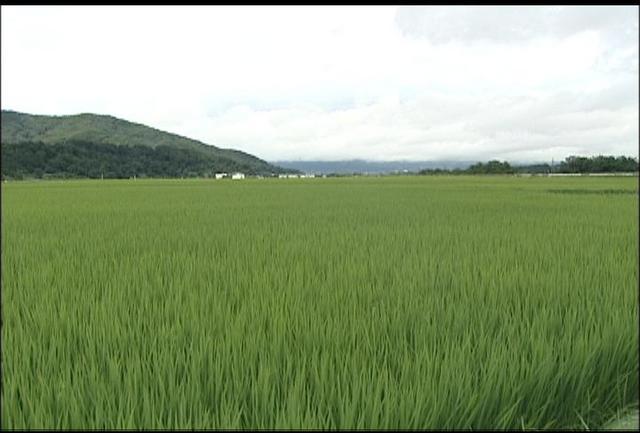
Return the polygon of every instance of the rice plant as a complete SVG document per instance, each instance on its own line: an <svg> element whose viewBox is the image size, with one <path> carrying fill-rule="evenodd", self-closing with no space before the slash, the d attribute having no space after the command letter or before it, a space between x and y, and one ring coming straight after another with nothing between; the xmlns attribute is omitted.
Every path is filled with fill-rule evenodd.
<svg viewBox="0 0 640 433"><path fill-rule="evenodd" d="M598 428L623 408L638 402L638 178L401 177L240 181L178 180L22 182L2 184L2 428L132 428L468 429Z"/></svg>

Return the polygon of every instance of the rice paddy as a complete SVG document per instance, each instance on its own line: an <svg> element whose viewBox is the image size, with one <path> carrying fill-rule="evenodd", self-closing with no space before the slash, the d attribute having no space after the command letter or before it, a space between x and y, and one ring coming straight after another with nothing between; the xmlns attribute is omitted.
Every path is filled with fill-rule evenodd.
<svg viewBox="0 0 640 433"><path fill-rule="evenodd" d="M638 222L638 178L404 177L315 179L179 180L19 182L2 184L2 428L131 428L464 429L599 428L625 408L637 406L639 389Z"/></svg>

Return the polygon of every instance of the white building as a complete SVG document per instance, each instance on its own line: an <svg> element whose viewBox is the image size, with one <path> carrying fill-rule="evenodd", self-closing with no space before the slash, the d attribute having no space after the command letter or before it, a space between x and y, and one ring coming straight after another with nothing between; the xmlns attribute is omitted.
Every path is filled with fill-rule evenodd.
<svg viewBox="0 0 640 433"><path fill-rule="evenodd" d="M244 179L245 177L244 173L242 173L236 172L238 173L233 173L231 178L234 179Z"/></svg>
<svg viewBox="0 0 640 433"><path fill-rule="evenodd" d="M228 176L228 174L226 173L215 173L215 179L221 179Z"/></svg>
<svg viewBox="0 0 640 433"><path fill-rule="evenodd" d="M548 176L555 177L559 177L576 176L583 176L583 174L581 173L549 173Z"/></svg>

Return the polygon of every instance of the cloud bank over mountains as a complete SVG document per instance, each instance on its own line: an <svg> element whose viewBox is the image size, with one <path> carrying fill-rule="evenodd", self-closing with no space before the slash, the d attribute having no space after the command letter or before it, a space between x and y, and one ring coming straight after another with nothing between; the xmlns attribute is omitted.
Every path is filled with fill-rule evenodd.
<svg viewBox="0 0 640 433"><path fill-rule="evenodd" d="M44 114L104 113L146 124L220 146L237 148L266 159L483 160L494 158L523 161L557 160L571 154L615 154L638 156L638 8L622 6L549 7L430 6L414 7L2 7L2 108Z"/></svg>

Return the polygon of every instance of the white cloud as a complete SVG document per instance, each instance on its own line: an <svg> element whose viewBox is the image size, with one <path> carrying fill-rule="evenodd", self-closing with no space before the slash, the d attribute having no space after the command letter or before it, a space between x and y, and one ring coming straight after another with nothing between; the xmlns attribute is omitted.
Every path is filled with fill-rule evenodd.
<svg viewBox="0 0 640 433"><path fill-rule="evenodd" d="M602 32L616 39L628 39L633 40L638 31L638 8L630 6L449 6L431 6L427 7L399 7L395 18L403 33L418 38L426 38L437 43L459 40L468 41L487 40L495 42L515 42L542 37L562 38L586 31Z"/></svg>
<svg viewBox="0 0 640 433"><path fill-rule="evenodd" d="M267 159L481 159L500 157L520 160L562 158L569 152L638 154L638 12L636 7L429 7L423 8L359 7L2 7L2 108L41 114L105 113L192 137L217 146L237 148Z"/></svg>

